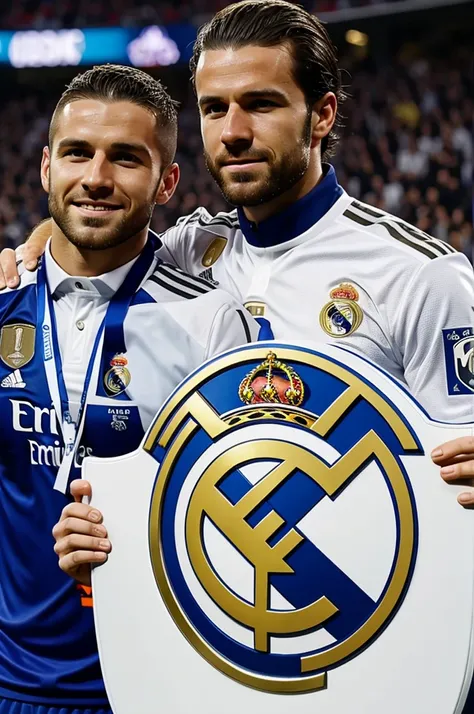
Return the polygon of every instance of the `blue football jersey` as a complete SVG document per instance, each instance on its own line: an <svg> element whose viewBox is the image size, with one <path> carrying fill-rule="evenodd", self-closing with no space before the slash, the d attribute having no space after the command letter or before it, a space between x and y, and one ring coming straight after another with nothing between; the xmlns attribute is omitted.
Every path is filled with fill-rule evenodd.
<svg viewBox="0 0 474 714"><path fill-rule="evenodd" d="M52 531L70 497L53 488L64 450L60 425L52 403L45 370L43 332L37 321L37 295L36 274L23 274L20 289L0 293L0 416L2 427L0 434L0 695L24 701L81 706L107 705L98 657L90 595L59 569ZM119 400L103 394L103 384L94 370L93 377L97 383L97 392L87 413L80 447L77 452L73 476L79 477L81 458L91 453L97 456L121 455L136 448L159 407L178 382L207 358L230 347L256 338L258 329L251 317L225 293L159 263L136 293L124 323L130 384Z"/></svg>

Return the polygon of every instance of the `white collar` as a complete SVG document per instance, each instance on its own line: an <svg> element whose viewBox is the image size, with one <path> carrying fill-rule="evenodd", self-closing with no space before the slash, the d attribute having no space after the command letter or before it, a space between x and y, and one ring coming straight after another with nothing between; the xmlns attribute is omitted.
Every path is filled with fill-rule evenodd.
<svg viewBox="0 0 474 714"><path fill-rule="evenodd" d="M62 269L57 263L52 256L50 246L51 238L47 244L44 256L45 260L46 274L49 288L52 296L56 298L64 297L67 294L75 293L78 294L91 293L109 300L111 299L122 283L138 256L127 263L111 271L96 277L71 276Z"/></svg>

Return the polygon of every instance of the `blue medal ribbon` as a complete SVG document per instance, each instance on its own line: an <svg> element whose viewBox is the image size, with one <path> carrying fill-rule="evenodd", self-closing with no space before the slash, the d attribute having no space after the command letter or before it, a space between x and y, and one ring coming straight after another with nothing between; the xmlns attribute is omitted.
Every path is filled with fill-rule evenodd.
<svg viewBox="0 0 474 714"><path fill-rule="evenodd" d="M125 355L126 349L124 330L124 322L133 298L155 260L155 240L150 237L140 255L131 268L122 284L111 299L104 318L97 332L87 368L76 422L71 418L70 403L64 378L53 300L47 281L45 260L43 259L38 269L37 282L37 324L42 330L42 346L45 369L50 396L60 424L64 443L64 455L58 471L54 488L66 493L70 473L84 427L91 380L102 336L103 340L100 371L95 392L113 398L114 393L103 391L103 384L106 372L110 370L111 362L117 355ZM124 384L122 391L128 385Z"/></svg>

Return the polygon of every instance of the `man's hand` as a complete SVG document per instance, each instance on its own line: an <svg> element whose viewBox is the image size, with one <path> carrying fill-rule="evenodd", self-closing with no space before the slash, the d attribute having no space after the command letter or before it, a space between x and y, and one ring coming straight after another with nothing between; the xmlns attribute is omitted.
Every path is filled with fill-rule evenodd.
<svg viewBox="0 0 474 714"><path fill-rule="evenodd" d="M63 510L59 521L54 527L52 532L56 542L54 549L59 558L59 565L62 570L83 585L91 586L90 564L100 564L106 561L111 548L106 529L102 523L102 514L96 509L82 502L83 496L91 497L91 486L89 482L81 479L71 482L71 493L76 502L67 505Z"/></svg>
<svg viewBox="0 0 474 714"><path fill-rule="evenodd" d="M445 443L435 449L431 454L434 463L441 467L441 476L448 483L470 480L474 479L474 436L467 436L461 437ZM468 507L474 507L474 487L471 490L460 493L458 497L458 502L462 505Z"/></svg>
<svg viewBox="0 0 474 714"><path fill-rule="evenodd" d="M32 271L36 269L39 257L44 253L45 247L48 240L51 235L51 219L47 219L36 226L26 243L18 247L16 251L7 248L1 251L0 256L0 291L6 287L15 288L19 283L19 276L17 266L17 260L22 260L26 269Z"/></svg>

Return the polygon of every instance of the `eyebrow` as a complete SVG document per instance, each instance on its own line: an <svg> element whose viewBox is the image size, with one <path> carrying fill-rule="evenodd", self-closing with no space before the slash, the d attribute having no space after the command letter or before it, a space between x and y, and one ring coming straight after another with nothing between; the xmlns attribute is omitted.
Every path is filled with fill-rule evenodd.
<svg viewBox="0 0 474 714"><path fill-rule="evenodd" d="M148 154L149 152L146 146L140 143L122 142L113 142L110 147L113 151L120 151L140 153L144 153ZM59 142L58 146L58 150L69 147L72 147L88 149L92 149L93 147L88 141L71 137L66 137Z"/></svg>
<svg viewBox="0 0 474 714"><path fill-rule="evenodd" d="M281 101L288 102L288 97L282 92L273 88L246 91L241 95L244 99L267 98L273 98ZM199 106L201 107L207 104L222 102L223 101L222 97L215 95L204 95L199 100Z"/></svg>

